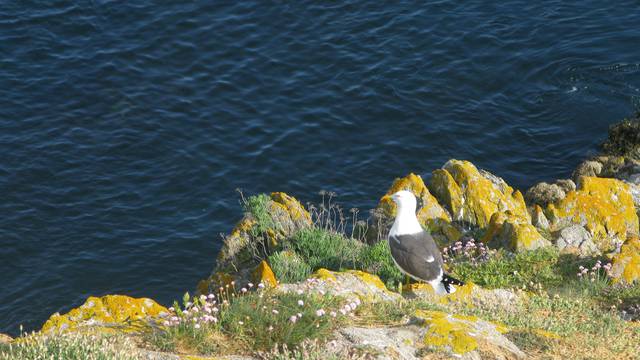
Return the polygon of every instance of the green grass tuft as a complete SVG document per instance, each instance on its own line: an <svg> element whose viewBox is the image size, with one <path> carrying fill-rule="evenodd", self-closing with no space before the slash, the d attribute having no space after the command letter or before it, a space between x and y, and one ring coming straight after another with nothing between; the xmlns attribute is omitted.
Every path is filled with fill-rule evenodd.
<svg viewBox="0 0 640 360"><path fill-rule="evenodd" d="M282 282L287 283L293 283L306 280L312 272L312 268L306 262L302 257L295 252L291 251L280 251L269 256L268 261L277 279Z"/></svg>

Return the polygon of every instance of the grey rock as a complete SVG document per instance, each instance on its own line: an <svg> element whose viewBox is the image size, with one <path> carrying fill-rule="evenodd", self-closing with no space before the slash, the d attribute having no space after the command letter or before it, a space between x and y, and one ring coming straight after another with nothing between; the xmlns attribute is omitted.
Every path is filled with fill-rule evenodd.
<svg viewBox="0 0 640 360"><path fill-rule="evenodd" d="M599 253L598 247L594 243L592 240L592 236L582 225L572 225L561 230L556 242L556 246L560 249L573 249L578 251L582 255L591 255Z"/></svg>
<svg viewBox="0 0 640 360"><path fill-rule="evenodd" d="M534 211L532 215L532 223L536 228L541 229L548 230L550 227L550 222L542 211Z"/></svg>
<svg viewBox="0 0 640 360"><path fill-rule="evenodd" d="M572 174L573 179L577 184L579 177L584 176L597 177L602 171L603 164L599 162L592 160L588 160L581 163Z"/></svg>
<svg viewBox="0 0 640 360"><path fill-rule="evenodd" d="M421 358L416 355L417 350L416 345L419 340L420 327L413 325L407 325L399 327L382 327L376 328L354 327L349 327L339 330L335 341L329 344L330 347L329 352L341 352L345 349L356 347L367 348L371 349L376 354L375 358L382 360L392 359L405 360L415 360Z"/></svg>
<svg viewBox="0 0 640 360"><path fill-rule="evenodd" d="M565 193L567 193L571 191L575 191L577 187L574 181L570 179L558 179L560 180L556 180L555 184L559 186Z"/></svg>
<svg viewBox="0 0 640 360"><path fill-rule="evenodd" d="M525 200L530 204L536 204L544 207L550 203L554 203L563 199L566 195L565 191L558 185L554 184L549 184L545 182L542 182L535 185L528 189L525 195Z"/></svg>

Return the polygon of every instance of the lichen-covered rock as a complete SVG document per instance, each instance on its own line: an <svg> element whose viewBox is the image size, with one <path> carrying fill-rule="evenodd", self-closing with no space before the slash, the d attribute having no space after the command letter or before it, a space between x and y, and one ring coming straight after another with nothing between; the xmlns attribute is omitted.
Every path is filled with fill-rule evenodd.
<svg viewBox="0 0 640 360"><path fill-rule="evenodd" d="M381 199L374 213L377 217L374 222L379 225L386 231L393 221L396 214L396 206L390 196L396 192L402 190L411 191L416 197L418 205L417 216L421 224L433 231L438 232L440 229L451 221L451 216L438 202L436 198L431 194L420 176L412 173L402 178L396 178L391 186L386 193Z"/></svg>
<svg viewBox="0 0 640 360"><path fill-rule="evenodd" d="M538 229L548 230L550 228L550 224L542 209L539 205L535 205L532 212L531 216L532 220L532 225L533 225Z"/></svg>
<svg viewBox="0 0 640 360"><path fill-rule="evenodd" d="M627 237L627 233L638 234L638 221L629 185L616 179L589 177L581 177L576 191L569 192L565 198L556 204L550 204L546 211L550 218L553 230L559 230L573 224L577 224L585 227L593 237L595 243L601 251L606 252L614 249L619 242Z"/></svg>
<svg viewBox="0 0 640 360"><path fill-rule="evenodd" d="M422 338L424 345L448 352L457 357L472 359L481 359L480 352L486 356L490 354L491 358L523 359L527 356L514 344L503 335L509 329L501 324L485 321L473 316L456 315L438 311L431 311L417 310L413 320L425 328Z"/></svg>
<svg viewBox="0 0 640 360"><path fill-rule="evenodd" d="M311 216L300 202L293 197L281 192L273 192L265 204L266 208L263 215L267 219L259 219L250 213L245 213L244 217L224 240L223 245L218 255L215 272L222 272L226 273L237 272L248 267L253 267L259 262L261 257L256 254L267 248L275 246L280 239L288 237L297 231L311 226Z"/></svg>
<svg viewBox="0 0 640 360"><path fill-rule="evenodd" d="M590 255L595 255L599 253L598 247L593 243L592 236L582 225L572 225L561 230L556 241L556 246L561 250L572 252L585 256Z"/></svg>
<svg viewBox="0 0 640 360"><path fill-rule="evenodd" d="M396 301L402 298L399 294L389 291L379 277L362 271L355 270L351 270L339 272L330 271L325 269L319 269L306 281L300 283L290 284L280 284L276 290L287 292L296 292L300 290L311 293L330 294L341 296L356 296L365 301Z"/></svg>
<svg viewBox="0 0 640 360"><path fill-rule="evenodd" d="M139 331L145 329L149 323L169 314L168 310L151 299L145 298L134 298L122 295L107 295L102 297L89 297L84 304L62 315L55 313L44 323L41 332L45 333L59 331L71 331L91 328L101 330L115 330L127 332Z"/></svg>
<svg viewBox="0 0 640 360"><path fill-rule="evenodd" d="M277 281L274 274L272 270L268 264L264 259L256 268L253 273L253 281L256 283L261 283L269 287L273 287L277 286Z"/></svg>
<svg viewBox="0 0 640 360"><path fill-rule="evenodd" d="M464 286L458 287L454 294L440 295L435 294L431 285L423 283L416 283L404 285L402 295L408 299L418 299L444 305L454 305L466 307L475 307L487 310L513 311L521 304L522 296L505 289L485 289L468 281Z"/></svg>
<svg viewBox="0 0 640 360"><path fill-rule="evenodd" d="M615 282L619 282L631 284L632 283L640 280L640 238L634 236L627 239L621 247L620 252L613 257L612 262L611 274Z"/></svg>
<svg viewBox="0 0 640 360"><path fill-rule="evenodd" d="M343 352L348 349L361 348L369 348L378 356L372 357L364 357L365 359L414 360L420 359L417 354L417 348L421 345L420 336L421 327L411 324L400 326L370 327L348 327L339 329L336 333L335 339L327 344L327 353L332 354L338 352Z"/></svg>
<svg viewBox="0 0 640 360"><path fill-rule="evenodd" d="M518 191L513 189L502 179L485 171L479 170L471 163L467 161L449 160L442 168L433 172L429 188L438 201L448 210L454 220L464 222L482 228L488 226L492 215L497 212L510 211L514 214L530 221L523 195Z"/></svg>
<svg viewBox="0 0 640 360"><path fill-rule="evenodd" d="M495 212L491 218L490 223L482 240L485 243L494 248L504 248L513 251L521 251L532 250L543 247L553 245L539 233L535 227L528 222L528 220L514 215L510 212Z"/></svg>
<svg viewBox="0 0 640 360"><path fill-rule="evenodd" d="M6 344L10 343L13 339L11 336L4 334L0 333L0 344Z"/></svg>
<svg viewBox="0 0 640 360"><path fill-rule="evenodd" d="M545 182L541 182L528 189L525 194L525 198L528 203L537 205L546 206L550 203L556 202L564 198L566 195L565 191L557 184L549 184Z"/></svg>

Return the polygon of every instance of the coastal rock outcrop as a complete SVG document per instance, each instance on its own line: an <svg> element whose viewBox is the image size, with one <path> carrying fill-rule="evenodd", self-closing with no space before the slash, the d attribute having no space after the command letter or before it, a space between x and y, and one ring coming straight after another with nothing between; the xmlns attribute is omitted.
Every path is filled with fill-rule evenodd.
<svg viewBox="0 0 640 360"><path fill-rule="evenodd" d="M611 274L615 282L620 282L630 284L637 281L640 281L640 238L634 236L627 239L621 247L620 252L613 257L612 262Z"/></svg>
<svg viewBox="0 0 640 360"><path fill-rule="evenodd" d="M274 192L268 196L264 195L254 198L255 203L247 205L245 215L236 225L229 235L224 238L222 247L218 254L215 267L210 276L198 282L197 287L198 293L203 294L210 292L233 281L244 283L255 280L256 274L264 274L265 268L262 263L269 249L275 247L282 240L288 238L298 231L313 226L310 214L298 200L284 192ZM271 277L267 276L265 281L271 283Z"/></svg>
<svg viewBox="0 0 640 360"><path fill-rule="evenodd" d="M576 191L569 192L565 198L556 204L550 204L546 212L549 216L554 231L560 230L573 224L577 224L585 227L593 237L593 240L601 251L609 251L615 249L616 245L626 239L628 234L638 234L638 217L636 213L630 187L623 182L615 179L591 177L581 177Z"/></svg>
<svg viewBox="0 0 640 360"><path fill-rule="evenodd" d="M486 232L482 240L485 243L494 248L504 248L511 251L522 251L531 250L551 245L550 241L544 238L528 220L513 214L509 211L505 212L497 212L493 214Z"/></svg>
<svg viewBox="0 0 640 360"><path fill-rule="evenodd" d="M6 344L10 343L13 339L11 336L4 334L0 333L0 344Z"/></svg>
<svg viewBox="0 0 640 360"><path fill-rule="evenodd" d="M442 168L433 172L429 188L438 201L448 210L454 220L472 225L483 229L488 226L492 215L497 212L511 211L514 215L530 221L525 202L522 194L508 185L504 180L486 171L478 170L470 161L450 160Z"/></svg>
<svg viewBox="0 0 640 360"><path fill-rule="evenodd" d="M134 298L122 295L108 295L100 297L89 297L84 304L64 314L54 313L43 325L41 332L46 333L61 331L71 331L91 329L97 329L101 331L117 330L123 332L131 332L143 330L148 326L150 321L154 321L169 314L168 310L151 299L147 298Z"/></svg>
<svg viewBox="0 0 640 360"><path fill-rule="evenodd" d="M408 299L417 299L443 305L455 305L467 307L474 307L492 310L509 311L514 310L521 304L522 298L522 294L518 294L506 289L485 289L468 281L464 286L458 287L455 293L444 296L436 295L431 285L422 283L416 283L404 285L402 295Z"/></svg>

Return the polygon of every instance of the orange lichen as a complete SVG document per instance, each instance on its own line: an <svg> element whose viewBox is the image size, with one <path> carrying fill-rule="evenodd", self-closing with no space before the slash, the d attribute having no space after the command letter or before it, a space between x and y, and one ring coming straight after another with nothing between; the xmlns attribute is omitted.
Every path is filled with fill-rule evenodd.
<svg viewBox="0 0 640 360"><path fill-rule="evenodd" d="M256 268L253 273L253 278L256 283L262 283L266 286L274 287L277 286L277 283L275 275L270 267L264 259Z"/></svg>
<svg viewBox="0 0 640 360"><path fill-rule="evenodd" d="M290 215L292 220L297 221L295 220L303 219L307 221L311 221L310 215L297 199L283 192L274 192L270 194L273 201L274 206L278 206L284 210Z"/></svg>

